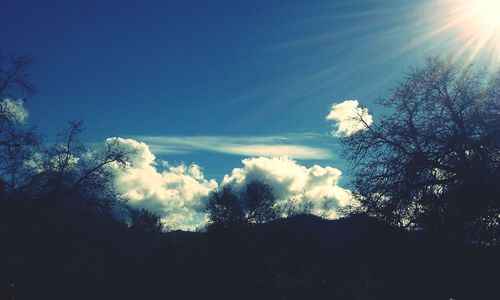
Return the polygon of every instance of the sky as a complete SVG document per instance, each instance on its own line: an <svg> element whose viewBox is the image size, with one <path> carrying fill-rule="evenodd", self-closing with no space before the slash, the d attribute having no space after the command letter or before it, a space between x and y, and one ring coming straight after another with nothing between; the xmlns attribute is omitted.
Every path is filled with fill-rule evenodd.
<svg viewBox="0 0 500 300"><path fill-rule="evenodd" d="M349 168L342 156L338 137L354 132L344 117L357 110L376 120L383 111L376 104L376 100L388 95L409 68L421 65L426 57L437 55L477 61L496 66L500 49L499 21L487 11L471 5L471 0L427 0L279 1L131 1L3 0L0 5L0 52L4 55L26 54L35 59L30 74L39 92L25 103L30 123L38 127L49 141L72 120L83 120L86 128L82 138L89 144L99 144L112 137L128 147L139 149L134 172L117 176L117 185L136 205L152 208L177 224L197 224L205 217L201 213L202 199L209 191L224 184L243 186L247 180L265 178L284 198L302 193L313 199L334 198L336 206L348 202ZM480 0L485 3L497 0Z"/></svg>

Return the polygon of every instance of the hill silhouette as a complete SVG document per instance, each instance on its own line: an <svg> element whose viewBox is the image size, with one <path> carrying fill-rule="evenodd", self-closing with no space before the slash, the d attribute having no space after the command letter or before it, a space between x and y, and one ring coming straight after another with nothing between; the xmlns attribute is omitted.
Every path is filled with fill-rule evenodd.
<svg viewBox="0 0 500 300"><path fill-rule="evenodd" d="M496 292L495 275L500 266L498 249L461 244L391 227L386 224L363 215L357 215L333 221L310 215L301 215L231 230L200 232L138 232L108 216L89 212L83 209L61 214L48 214L49 207L39 201L19 208L19 204L7 205L4 201L2 205L0 282L15 284L16 299L299 299L490 299Z"/></svg>

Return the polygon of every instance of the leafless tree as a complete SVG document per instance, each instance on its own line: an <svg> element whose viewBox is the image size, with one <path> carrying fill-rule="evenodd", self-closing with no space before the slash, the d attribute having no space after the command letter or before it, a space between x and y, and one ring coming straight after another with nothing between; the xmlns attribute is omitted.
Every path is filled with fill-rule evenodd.
<svg viewBox="0 0 500 300"><path fill-rule="evenodd" d="M70 122L68 129L59 135L59 141L49 146L42 143L34 128L29 126L26 121L27 113L24 106L24 99L35 94L36 90L30 81L28 70L33 61L25 56L19 56L8 59L0 56L0 185L4 195L6 192L24 197L42 197L49 194L56 198L82 198L83 202L106 210L115 203L122 203L114 190L113 169L124 169L129 165L130 157L133 153L121 147L117 140L110 139L95 149L88 147L78 138L83 129L83 122Z"/></svg>
<svg viewBox="0 0 500 300"><path fill-rule="evenodd" d="M364 130L342 138L345 154L355 172L353 188L365 211L392 224L405 227L437 231L448 235L463 236L468 225L479 224L497 232L500 209L499 201L500 171L500 76L437 58L430 58L422 68L412 70L407 76L393 91L392 95L379 101L387 113L370 125L359 115L359 120L364 126Z"/></svg>
<svg viewBox="0 0 500 300"><path fill-rule="evenodd" d="M32 64L32 59L26 56L17 56L9 58L0 55L0 99L9 98L13 99L16 98L23 98L33 96L36 92L36 87L31 82L28 71Z"/></svg>
<svg viewBox="0 0 500 300"><path fill-rule="evenodd" d="M124 149L116 140L111 139L94 148L89 148L78 138L83 129L83 122L70 122L69 129L60 135L60 141L42 150L28 168L32 169L33 174L18 190L25 195L29 194L39 197L44 194L54 197L66 197L79 198L83 204L102 209L108 209L117 204L123 204L114 188L114 170L125 171L129 165L130 157L135 152Z"/></svg>
<svg viewBox="0 0 500 300"><path fill-rule="evenodd" d="M23 163L31 156L38 144L39 139L33 128L24 123L25 114L23 103L26 97L34 95L36 91L35 87L30 83L29 78L28 69L31 64L31 60L23 56L15 57L8 59L4 57L0 56L0 181L4 189L11 189L19 180L25 176L21 171Z"/></svg>

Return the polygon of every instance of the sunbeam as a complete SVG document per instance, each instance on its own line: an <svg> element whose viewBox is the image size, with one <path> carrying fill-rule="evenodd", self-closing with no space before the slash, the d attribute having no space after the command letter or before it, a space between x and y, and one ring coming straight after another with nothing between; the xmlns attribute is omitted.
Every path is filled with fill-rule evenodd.
<svg viewBox="0 0 500 300"><path fill-rule="evenodd" d="M500 0L442 0L439 4L440 8L434 12L429 12L433 15L432 19L435 21L433 35L451 35L454 43L457 45L457 55L465 57L467 60L472 61L478 58L487 62L493 67L497 68L500 61Z"/></svg>

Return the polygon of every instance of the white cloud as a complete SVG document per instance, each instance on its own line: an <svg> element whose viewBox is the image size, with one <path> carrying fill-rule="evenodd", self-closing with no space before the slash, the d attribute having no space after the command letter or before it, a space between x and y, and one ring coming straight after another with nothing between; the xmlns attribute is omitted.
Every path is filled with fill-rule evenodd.
<svg viewBox="0 0 500 300"><path fill-rule="evenodd" d="M298 159L331 159L333 155L329 149L317 147L308 146L296 143L311 139L316 137L316 135L306 133L302 134L275 136L184 136L180 137L170 136L139 136L133 138L146 142L155 153L169 154L180 153L185 153L193 151L206 151L245 156L266 156L270 157L279 156L286 156Z"/></svg>
<svg viewBox="0 0 500 300"><path fill-rule="evenodd" d="M130 205L137 208L145 208L160 215L164 223L178 229L193 229L207 221L207 217L204 208L208 194L219 186L216 181L205 178L201 167L195 164L188 165L184 164L172 165L164 161L158 164L154 155L147 144L132 139L116 138L108 138L107 142L117 141L125 151L133 151L130 168L124 171L117 166L111 167L115 175L115 186L118 192L128 200ZM324 167L317 165L307 168L291 158L282 157L278 158L259 157L243 159L243 168L234 168L230 175L225 175L220 185L229 184L238 190L244 188L251 180L259 179L267 183L273 188L275 195L279 201L284 201L293 196L297 204L307 200L313 203L313 213L322 214L321 207L326 198L330 201L332 207L343 207L352 203L352 196L350 191L339 186L339 181L342 174L340 170L328 166ZM334 208L327 216L333 218L338 216Z"/></svg>
<svg viewBox="0 0 500 300"><path fill-rule="evenodd" d="M24 101L19 99L17 100L12 100L7 98L0 101L0 117L6 118L9 121L22 123L25 122L29 115L28 111L24 108Z"/></svg>
<svg viewBox="0 0 500 300"><path fill-rule="evenodd" d="M197 164L172 166L167 164L163 165L164 170L160 172L154 156L146 144L132 139L111 138L106 141L116 140L124 150L132 150L136 151L131 160L131 167L124 172L117 167L113 167L116 177L115 185L119 193L129 200L129 204L134 207L147 209L160 215L165 223L176 228L185 229L192 229L204 222L206 217L203 211L205 205L204 200L209 193L218 186L216 181L205 179L201 169Z"/></svg>
<svg viewBox="0 0 500 300"><path fill-rule="evenodd" d="M372 117L369 113L367 108L360 108L357 100L345 100L344 102L332 104L330 111L325 120L334 121L335 123L335 130L331 133L336 136L347 136L351 135L356 132L362 130L366 128L365 124L361 122L360 118L361 116L368 126L373 123Z"/></svg>
<svg viewBox="0 0 500 300"><path fill-rule="evenodd" d="M339 181L342 174L340 170L329 166L323 167L316 165L308 168L289 158L274 158L261 157L257 158L249 158L242 161L244 167L233 169L230 175L225 175L221 185L231 185L237 190L244 188L246 184L256 179L264 181L272 187L276 197L279 202L284 201L289 197L293 197L300 202L306 200L313 202L313 208L312 212L316 214L322 214L321 207L326 198L331 201L333 207L344 207L352 203L352 196L350 191L339 186ZM329 212L328 217L334 218L338 216L337 211L333 210Z"/></svg>

